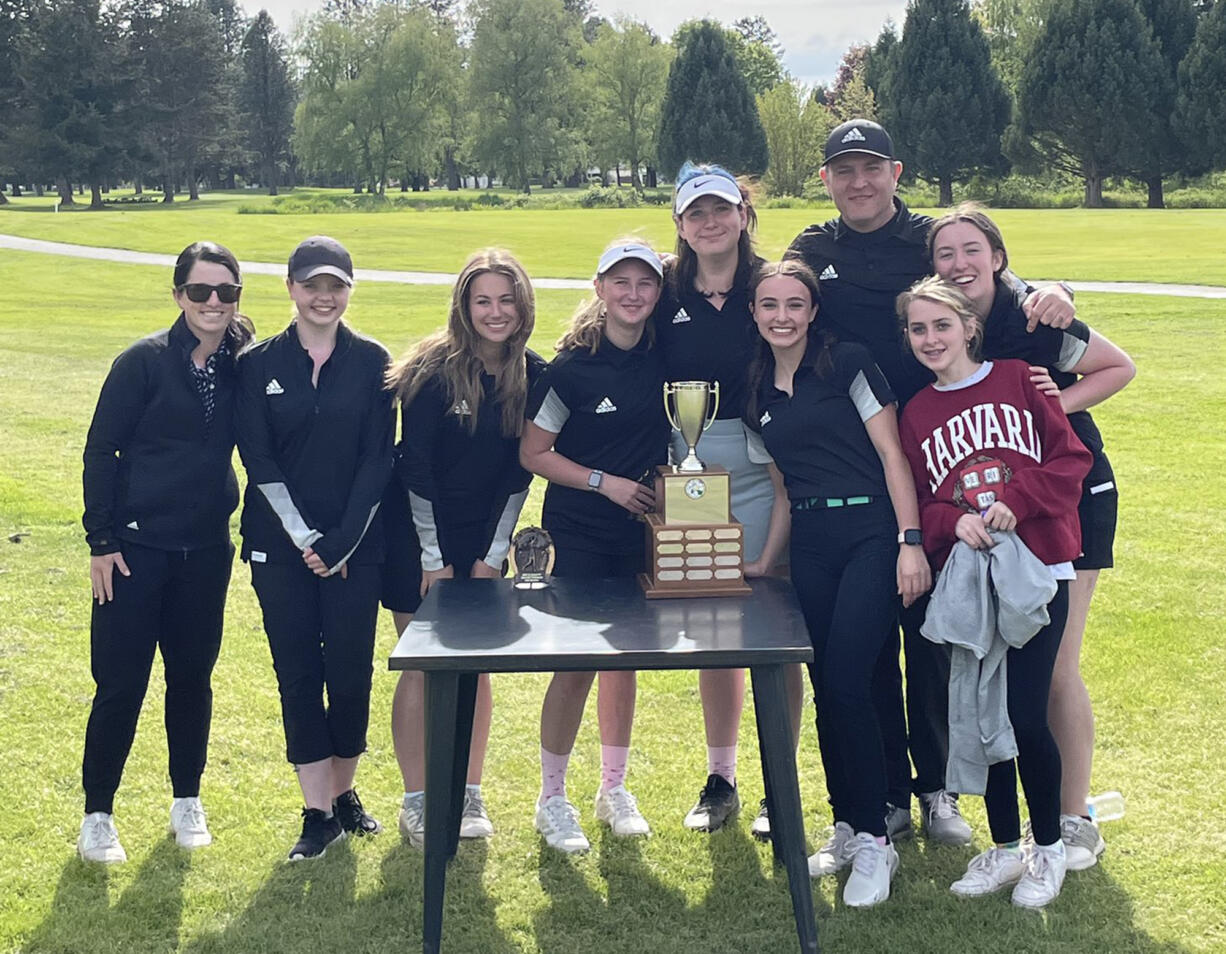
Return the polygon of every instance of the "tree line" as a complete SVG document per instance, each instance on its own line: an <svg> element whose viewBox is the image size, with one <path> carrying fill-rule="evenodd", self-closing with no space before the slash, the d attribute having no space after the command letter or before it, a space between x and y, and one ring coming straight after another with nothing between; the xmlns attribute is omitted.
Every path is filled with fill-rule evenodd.
<svg viewBox="0 0 1226 954"><path fill-rule="evenodd" d="M1084 180L1086 205L1101 205L1104 179L1123 176L1147 183L1151 207L1163 205L1163 178L1226 167L1226 0L911 0L901 30L887 23L875 43L849 49L832 84L810 89L787 74L778 37L762 17L745 17L730 26L691 20L666 40L632 19L599 17L591 0L331 0L287 40L264 10L248 18L234 0L0 0L0 183L54 183L64 204L84 185L96 206L111 183L159 188L166 202L182 191L257 182L275 194L278 185L309 182L377 193L500 180L513 188L585 183L590 169L609 170L638 189L672 173L686 157L709 159L763 178L772 194L803 194L819 167L826 133L852 115L877 118L890 129L910 173L938 185L941 203L951 202L953 185L974 176L1055 170Z"/></svg>

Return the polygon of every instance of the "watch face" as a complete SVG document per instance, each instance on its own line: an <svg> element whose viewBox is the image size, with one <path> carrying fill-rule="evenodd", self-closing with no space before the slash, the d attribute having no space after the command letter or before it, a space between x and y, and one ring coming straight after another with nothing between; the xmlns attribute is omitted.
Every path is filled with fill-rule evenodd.
<svg viewBox="0 0 1226 954"><path fill-rule="evenodd" d="M695 477L687 481L684 487L684 492L689 498L697 500L705 494L706 488L705 481L700 478Z"/></svg>

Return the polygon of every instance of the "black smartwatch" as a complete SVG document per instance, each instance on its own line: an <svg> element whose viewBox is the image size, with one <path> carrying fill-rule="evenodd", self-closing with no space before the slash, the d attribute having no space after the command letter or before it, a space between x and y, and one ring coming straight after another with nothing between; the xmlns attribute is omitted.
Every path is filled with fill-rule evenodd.
<svg viewBox="0 0 1226 954"><path fill-rule="evenodd" d="M917 546L922 545L922 531L919 529L906 529L899 533L897 540L898 544L913 545Z"/></svg>

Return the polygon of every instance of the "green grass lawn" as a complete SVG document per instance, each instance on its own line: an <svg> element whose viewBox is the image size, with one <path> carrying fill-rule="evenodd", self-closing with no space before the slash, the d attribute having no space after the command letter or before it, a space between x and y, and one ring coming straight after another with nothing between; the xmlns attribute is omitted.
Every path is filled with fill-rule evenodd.
<svg viewBox="0 0 1226 954"><path fill-rule="evenodd" d="M305 235L322 232L336 236L350 248L359 267L456 272L471 250L493 244L505 246L521 258L532 276L588 278L605 243L621 235L638 234L662 249L671 249L675 237L667 208L490 211L486 210L383 213L330 213L311 215L238 215L240 205L269 202L267 196L233 192L207 195L196 204L178 200L170 209L157 205L94 212L48 213L54 199L23 197L0 209L0 232L52 240L174 254L194 239L209 238L230 246L241 259L280 262ZM1226 285L1226 210L1076 210L1000 210L994 214L1009 240L1011 264L1021 274L1033 279L1174 282ZM759 248L766 256L778 256L805 226L831 216L829 209L766 209L761 212Z"/></svg>
<svg viewBox="0 0 1226 954"><path fill-rule="evenodd" d="M30 952L291 952L301 954L415 949L420 943L421 857L394 832L400 784L387 727L393 678L380 663L395 643L389 618L380 618L369 752L358 780L365 802L390 829L376 839L347 843L318 864L289 866L281 861L297 833L300 796L284 755L276 685L245 565L236 564L215 690L214 732L204 792L216 843L188 856L163 834L169 802L159 678L155 677L115 813L130 861L110 870L84 865L73 853L81 806L79 768L89 699L87 555L79 522L81 447L98 389L112 357L131 340L172 320L168 275L161 270L4 252L0 260L0 424L0 744L6 810L0 817L0 950ZM1086 294L1077 299L1083 316L1131 353L1141 370L1133 385L1098 413L1123 491L1116 569L1103 575L1087 638L1085 666L1099 721L1094 790L1120 789L1129 801L1126 819L1105 827L1108 850L1098 868L1070 875L1061 898L1043 916L1013 910L1005 897L961 903L946 891L973 851L906 842L892 899L871 913L845 909L832 879L813 884L824 950L841 952L964 951L1208 954L1226 949L1226 774L1221 749L1226 654L1221 639L1226 492L1222 484L1226 302ZM530 823L538 782L537 729L544 676L500 676L485 789L498 834L486 844L464 844L449 875L444 948L457 954L607 950L779 952L796 950L785 876L741 824L710 837L685 832L679 824L705 774L700 707L693 673L650 673L642 676L630 780L656 833L647 841L624 843L601 837L590 808L600 769L594 715L584 723L573 760L571 789L595 845L588 857L566 859L543 849ZM350 314L355 325L398 351L443 320L447 289L369 284L358 289ZM801 785L811 846L829 822L813 727L807 725L800 746ZM276 278L253 276L243 303L265 335L290 317L285 292ZM578 296L572 292L542 292L535 347L546 353ZM184 243L157 232L178 218L145 212L125 243L166 250ZM751 714L742 733L741 787L746 802L756 803L761 787ZM104 229L122 214L94 216L8 215L0 224L68 222L73 228ZM257 231L235 246L253 258L261 241L286 251L290 238ZM354 247L393 240L352 216ZM1185 252L1151 252L1152 268L1188 268ZM449 215L380 216L413 231ZM982 849L987 829L980 799L965 804ZM534 213L492 213L510 227L525 228ZM282 217L244 217L232 227L255 229ZM233 221L206 206L183 217ZM292 234L317 230L313 219Z"/></svg>

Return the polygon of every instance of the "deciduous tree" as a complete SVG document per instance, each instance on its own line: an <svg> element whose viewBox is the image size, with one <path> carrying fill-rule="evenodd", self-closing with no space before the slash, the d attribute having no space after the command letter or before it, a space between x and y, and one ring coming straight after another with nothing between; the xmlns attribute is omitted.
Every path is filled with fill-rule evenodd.
<svg viewBox="0 0 1226 954"><path fill-rule="evenodd" d="M795 80L787 80L757 98L758 111L766 137L770 159L765 179L771 193L781 195L801 195L806 181L818 170L822 161L822 145L834 123L831 113L815 100L810 89Z"/></svg>

